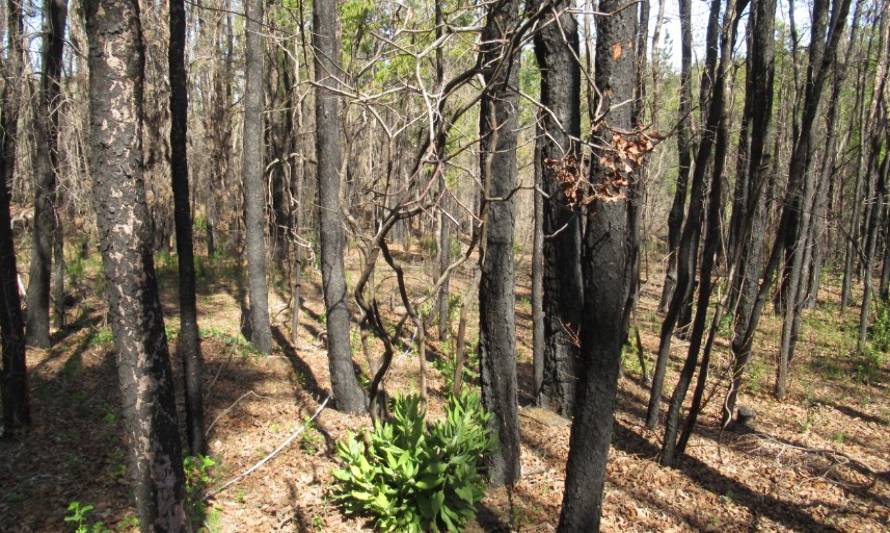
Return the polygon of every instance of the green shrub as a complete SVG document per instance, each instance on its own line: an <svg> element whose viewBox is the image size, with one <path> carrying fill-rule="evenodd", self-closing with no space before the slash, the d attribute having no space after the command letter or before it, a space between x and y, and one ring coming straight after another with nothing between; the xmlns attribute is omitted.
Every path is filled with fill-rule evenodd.
<svg viewBox="0 0 890 533"><path fill-rule="evenodd" d="M478 393L464 391L460 396L449 400L446 419L429 424L425 423L425 410L418 395L397 396L392 403L393 420L375 424L374 429L358 438L351 433L337 444L337 452L344 466L333 473L337 481L332 495L347 514L370 517L379 531L388 532L459 531L475 516L477 505L484 495L486 483L482 473L482 457L491 449L492 439L485 425L491 416L484 411Z"/></svg>

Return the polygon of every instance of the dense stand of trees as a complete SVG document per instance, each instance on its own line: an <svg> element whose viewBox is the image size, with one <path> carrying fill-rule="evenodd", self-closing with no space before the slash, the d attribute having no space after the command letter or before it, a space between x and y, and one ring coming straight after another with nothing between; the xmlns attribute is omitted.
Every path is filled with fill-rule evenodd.
<svg viewBox="0 0 890 533"><path fill-rule="evenodd" d="M520 397L573 420L559 532L598 530L622 354L638 315L642 273L664 278L658 308L661 326L646 414L646 426L665 430L660 462L675 466L693 433L710 383L723 393L722 424L733 424L759 325L771 301L782 328L776 351L775 397L785 398L793 381L795 350L806 309L828 300L819 282L830 274L842 281L838 306L859 306L858 352L866 352L875 310L890 304L890 248L888 106L890 59L890 4L885 0L815 0L811 6L791 2L785 15L775 0L710 0L706 20L693 20L690 0L679 0L679 59L661 44L666 0L653 17L649 1L513 0L416 2L211 0L199 5L173 0L142 7L134 0L44 0L40 53L27 50L22 3L7 0L4 7L0 128L0 309L3 433L8 439L30 423L25 345L47 349L66 324L65 252L100 249L141 527L146 531L185 531L182 452L172 370L154 262L156 252L176 250L179 326L175 355L182 368L186 447L191 454L206 454L195 255L237 257L242 330L259 353L273 351L279 321L297 344L307 269L320 270L326 345L333 402L340 411L386 418L386 377L395 356L405 350L417 353L416 386L427 399L427 344L454 347L454 392L461 389L469 346L478 350L481 392L495 440L487 462L491 484L513 486L521 479ZM517 375L516 290L530 254L534 388L522 392ZM718 335L732 341L726 373L710 372ZM667 372L678 335L688 341L676 383ZM287 291L287 319L270 312L270 286ZM478 308L478 344L470 337L473 306ZM695 24L705 28L705 43L692 42ZM646 370L639 330L635 350ZM405 273L417 255L424 268ZM797 27L809 10L807 36ZM700 62L692 50L704 44Z"/></svg>

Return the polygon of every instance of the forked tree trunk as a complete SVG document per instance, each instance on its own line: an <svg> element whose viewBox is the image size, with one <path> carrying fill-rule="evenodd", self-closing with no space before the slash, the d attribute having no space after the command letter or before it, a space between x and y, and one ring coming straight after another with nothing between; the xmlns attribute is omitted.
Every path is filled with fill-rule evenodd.
<svg viewBox="0 0 890 533"><path fill-rule="evenodd" d="M597 199L588 206L587 225L581 257L584 286L584 320L581 325L581 368L578 396L571 432L562 509L557 530L562 533L599 531L606 466L612 432L622 340L621 321L627 293L626 265L628 252L627 229L627 187L620 187L619 196L607 200ZM605 119L609 126L623 132L632 129L632 110L630 106L610 107L634 91L636 55L636 12L632 9L618 9L623 6L619 0L602 0L598 11L613 14L597 16L597 32L595 82L602 95L601 108L609 110ZM608 184L617 178L614 172L593 156L589 179L595 186ZM611 129L594 132L598 144L612 146Z"/></svg>
<svg viewBox="0 0 890 533"><path fill-rule="evenodd" d="M682 325L686 322L684 310L690 305L695 286L696 267L705 201L705 175L714 141L715 134L714 130L706 126L696 154L689 210L684 224L677 256L677 285L673 293L668 310L661 327L659 350L656 362L647 410L647 428L654 429L657 425L664 379L668 361L673 333L678 324ZM715 72L717 56L708 54L708 59L714 61L714 65L706 65L704 77L708 76L707 72ZM711 0L711 19L716 11L719 17L720 0ZM715 27L709 27L709 32L719 32L719 24ZM710 91L710 82L702 85L707 86ZM708 144L702 149L702 144Z"/></svg>
<svg viewBox="0 0 890 533"><path fill-rule="evenodd" d="M36 130L37 134L34 185L34 220L29 282L27 294L27 318L26 335L28 343L40 347L48 347L50 343L50 284L56 216L54 210L56 206L56 172L58 165L58 99L67 10L65 0L45 0L45 30L42 56L43 72L41 76L41 89L38 115L36 119Z"/></svg>
<svg viewBox="0 0 890 533"><path fill-rule="evenodd" d="M723 171L729 142L728 119L724 103L727 80L737 33L739 17L747 4L747 0L728 0L725 10L720 49L720 62L713 85L712 94L707 115L707 124L696 159L695 180L699 178L700 169L705 165L698 165L707 159L707 153L714 147L713 170L710 186L706 222L707 226L704 247L701 257L700 281L696 311L690 335L690 343L678 382L673 392L666 420L661 459L662 463L668 466L674 465L676 455L680 413L697 364L707 318L712 287L712 272L719 245L721 227L720 212ZM701 375L706 375L708 369L703 359Z"/></svg>
<svg viewBox="0 0 890 533"><path fill-rule="evenodd" d="M785 282L780 284L780 290L783 294L782 302L784 306L783 328L776 375L775 396L780 399L785 397L790 363L793 359L799 326L802 300L802 277L806 248L806 240L811 220L811 207L816 190L815 173L808 172L808 168L814 152L815 126L825 81L834 63L837 48L851 0L838 0L832 9L835 15L829 18L829 0L816 0L813 9L813 25L811 33L810 65L808 71L800 133L796 138L789 169L788 187L791 194L783 210L783 226L779 229L786 251ZM828 20L837 16L838 22ZM838 105L835 101L828 105Z"/></svg>
<svg viewBox="0 0 890 533"><path fill-rule="evenodd" d="M142 86L144 59L136 0L108 0L87 3L85 15L90 49L90 167L93 172L94 207L96 211L105 276L108 282L107 295L115 344L118 373L135 483L134 489L141 530L146 533L155 531L178 532L186 530L182 458L170 362L151 249L151 231L142 170Z"/></svg>
<svg viewBox="0 0 890 533"><path fill-rule="evenodd" d="M171 155L171 172L174 207L177 254L178 255L180 330L178 338L177 353L183 368L185 399L186 426L189 449L192 455L207 454L207 448L204 433L202 379L202 358L197 320L196 291L190 195L188 169L187 138L188 98L185 62L186 22L184 0L169 0L170 41L169 52L171 127L170 133Z"/></svg>
<svg viewBox="0 0 890 533"><path fill-rule="evenodd" d="M541 388L537 399L539 404L566 417L571 417L575 403L579 351L578 333L583 310L580 252L581 248L580 208L571 207L562 191L561 173L580 171L579 147L576 140L580 134L580 70L577 60L579 47L577 22L568 9L571 2L562 0L552 7L535 36L535 51L541 73L541 103L548 111L541 113L541 134L539 138L543 188L548 196L543 202L543 296L544 346Z"/></svg>
<svg viewBox="0 0 890 533"><path fill-rule="evenodd" d="M340 46L337 37L337 2L314 2L312 6L313 14L313 38L316 87L315 107L316 127L316 170L318 179L320 255L327 324L327 345L331 378L337 409L346 412L361 412L365 407L365 399L354 372L350 343L350 315L347 305L347 292L343 260L344 240L340 202L341 131L339 113L339 98L335 90L339 73Z"/></svg>
<svg viewBox="0 0 890 533"><path fill-rule="evenodd" d="M515 340L514 249L514 191L517 181L517 162L516 157L518 96L514 89L518 81L518 50L513 49L511 37L520 19L520 1L507 0L489 5L481 48L484 79L488 89L482 96L480 111L480 174L484 185L483 212L484 227L479 296L480 336L479 340L480 370L483 403L493 414L488 424L496 441L488 462L490 482L496 486L503 485L512 486L520 478L520 457Z"/></svg>

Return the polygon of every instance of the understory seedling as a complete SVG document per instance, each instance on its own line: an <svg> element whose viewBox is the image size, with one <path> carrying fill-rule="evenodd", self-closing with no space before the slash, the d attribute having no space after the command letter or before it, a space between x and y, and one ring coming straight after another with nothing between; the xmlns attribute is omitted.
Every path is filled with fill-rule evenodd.
<svg viewBox="0 0 890 533"><path fill-rule="evenodd" d="M86 517L95 507L89 504L84 505L77 501L72 501L67 508L68 513L64 518L64 522L72 524L75 528L73 533L112 533L112 531L104 525L101 521L90 523Z"/></svg>
<svg viewBox="0 0 890 533"><path fill-rule="evenodd" d="M203 455L186 456L183 461L183 466L185 478L185 506L190 522L195 525L205 524L215 518L216 510L212 508L208 509L204 500L204 496L207 489L214 482L213 471L216 464L212 457Z"/></svg>
<svg viewBox="0 0 890 533"><path fill-rule="evenodd" d="M418 395L398 396L392 402L392 419L382 423L376 421L373 430L364 432L358 438L351 433L337 443L337 453L344 466L332 473L337 480L332 492L333 499L349 514L369 517L376 529L383 532L460 531L475 515L477 505L484 495L486 483L482 471L483 457L492 446L492 438L486 425L491 415L484 411L478 393L463 390L460 396L449 400L446 418L431 424L425 422L426 412Z"/></svg>

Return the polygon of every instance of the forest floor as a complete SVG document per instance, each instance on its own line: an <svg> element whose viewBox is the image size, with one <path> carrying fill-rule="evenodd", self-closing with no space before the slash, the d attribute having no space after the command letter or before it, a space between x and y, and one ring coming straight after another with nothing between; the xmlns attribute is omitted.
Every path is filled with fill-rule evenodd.
<svg viewBox="0 0 890 533"><path fill-rule="evenodd" d="M643 427L648 388L643 386L636 357L626 355L608 471L603 519L604 531L890 531L890 479L870 474L890 470L890 363L887 356L855 357L856 309L840 309L836 280L826 278L818 305L805 313L788 398L780 403L771 396L780 320L768 311L756 339L755 353L740 402L758 413L750 431L720 431L718 420L726 375L729 327L721 327L704 414L677 469L657 464L662 434ZM81 264L72 290L80 300L68 311L69 326L57 333L53 349L28 351L33 427L0 447L0 532L74 531L63 519L70 501L96 506L88 518L120 531L134 530L135 517L128 487L124 431L120 417L110 329L105 323L97 258L91 257ZM205 402L211 452L217 464L212 473L216 487L258 462L283 442L318 408L329 388L319 276L312 268L303 286L306 297L297 347L289 342L286 280L272 286L271 306L277 348L271 356L258 356L240 336L237 270L230 260L204 260L200 266L199 308L205 361ZM346 433L369 425L369 419L325 409L298 439L255 473L213 498L206 522L208 531L368 531L367 522L344 517L326 498L336 461L332 443ZM517 270L517 344L521 398L523 477L509 500L503 490L491 490L471 531L552 531L558 521L570 429L569 421L530 406L532 374L529 272L527 257ZM654 271L645 285L636 319L650 368L661 317L655 312L662 274ZM176 328L175 260L162 256L158 262L168 332L173 338ZM417 355L400 353L385 384L389 391L417 389ZM445 381L434 363L442 348L432 339L429 352L430 417L443 412ZM687 344L675 338L665 394L672 390ZM409 280L418 291L430 285L420 265L409 268ZM358 365L368 369L359 352ZM356 279L353 260L350 281Z"/></svg>

